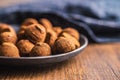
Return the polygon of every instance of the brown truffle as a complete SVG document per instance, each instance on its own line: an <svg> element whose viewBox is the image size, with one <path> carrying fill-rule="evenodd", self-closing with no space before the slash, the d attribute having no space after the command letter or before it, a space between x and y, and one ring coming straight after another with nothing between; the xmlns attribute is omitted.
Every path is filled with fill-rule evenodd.
<svg viewBox="0 0 120 80"><path fill-rule="evenodd" d="M79 48L80 47L80 43L79 42L76 38L65 32L61 32L63 33L60 33L59 37L64 37L71 40L74 44L76 48Z"/></svg>
<svg viewBox="0 0 120 80"><path fill-rule="evenodd" d="M62 31L65 32L76 38L78 41L80 36L79 33L76 29L70 27L66 28Z"/></svg>
<svg viewBox="0 0 120 80"><path fill-rule="evenodd" d="M17 44L18 49L19 49L21 57L22 56L29 56L30 51L31 51L34 46L34 44L33 44L28 40L20 40Z"/></svg>
<svg viewBox="0 0 120 80"><path fill-rule="evenodd" d="M14 34L10 32L4 32L0 34L0 43L7 42L11 42L15 44L17 40L17 36Z"/></svg>
<svg viewBox="0 0 120 80"><path fill-rule="evenodd" d="M25 33L27 37L31 42L35 43L40 42L44 42L46 37L46 30L42 25L38 24L33 24L29 26L25 31Z"/></svg>
<svg viewBox="0 0 120 80"><path fill-rule="evenodd" d="M16 33L14 29L13 30L12 26L8 25L9 24L0 23L0 33L6 32L10 32L16 35Z"/></svg>
<svg viewBox="0 0 120 80"><path fill-rule="evenodd" d="M22 24L22 28L24 24L24 26L28 26L32 24L37 24L38 22L36 19L32 18L27 18Z"/></svg>
<svg viewBox="0 0 120 80"><path fill-rule="evenodd" d="M8 25L4 24L5 23L0 23L0 33L4 32L5 29L8 29Z"/></svg>
<svg viewBox="0 0 120 80"><path fill-rule="evenodd" d="M27 19L23 22L21 27L20 28L19 32L18 33L18 39L20 40L21 39L25 39L26 38L25 35L25 31L28 26L29 28L29 25L36 24L38 24L38 21L37 20L32 18L29 18Z"/></svg>
<svg viewBox="0 0 120 80"><path fill-rule="evenodd" d="M56 33L58 35L62 32L62 28L60 27L53 27L53 29Z"/></svg>
<svg viewBox="0 0 120 80"><path fill-rule="evenodd" d="M40 20L40 24L41 24L47 29L45 30L52 29L52 24L48 19L44 18L43 18L41 19Z"/></svg>
<svg viewBox="0 0 120 80"><path fill-rule="evenodd" d="M46 37L45 42L50 45L51 49L53 47L54 43L57 38L57 35L53 30L49 30L47 33Z"/></svg>
<svg viewBox="0 0 120 80"><path fill-rule="evenodd" d="M10 26L6 24L2 23L0 23L0 33L8 31L7 32L9 31L10 32L9 26L10 28Z"/></svg>
<svg viewBox="0 0 120 80"><path fill-rule="evenodd" d="M10 25L2 23L0 23L0 43L7 42L11 42L15 44L17 40L17 36L15 31Z"/></svg>
<svg viewBox="0 0 120 80"><path fill-rule="evenodd" d="M46 43L40 43L40 42L36 44L33 48L30 53L30 56L49 56L51 54L51 50L50 46Z"/></svg>
<svg viewBox="0 0 120 80"><path fill-rule="evenodd" d="M5 42L1 44L3 45L0 46L0 56L13 57L17 58L20 57L19 54L19 52L16 46L12 43Z"/></svg>
<svg viewBox="0 0 120 80"><path fill-rule="evenodd" d="M24 30L30 25L27 26L23 25L21 26L19 31Z"/></svg>
<svg viewBox="0 0 120 80"><path fill-rule="evenodd" d="M55 41L53 51L54 54L59 54L69 52L74 50L75 49L75 45L74 44L71 40L64 37L60 37Z"/></svg>

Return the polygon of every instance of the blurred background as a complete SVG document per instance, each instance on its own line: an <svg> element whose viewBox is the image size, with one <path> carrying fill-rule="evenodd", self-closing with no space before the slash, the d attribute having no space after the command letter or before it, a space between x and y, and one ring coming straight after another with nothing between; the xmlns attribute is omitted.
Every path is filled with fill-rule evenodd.
<svg viewBox="0 0 120 80"><path fill-rule="evenodd" d="M95 13L97 14L97 17L105 19L107 16L107 19L110 14L113 16L109 16L113 18L111 19L118 21L116 20L120 19L120 13L119 15L120 11L120 8L119 10L120 5L118 4L120 4L120 0L83 0L85 1L81 0L73 0L75 1L71 0L0 0L0 6L1 8L4 7L23 4L28 4L32 5L33 4L34 6L34 3L40 3L39 7L41 4L42 3L44 3L46 7L50 5L48 4L51 4L61 8L65 6L66 4L70 4L71 5L72 3L73 7L75 5L82 5L82 7L87 7L89 10L90 12L90 9ZM109 17L108 21L110 19ZM84 10L83 11L84 13Z"/></svg>
<svg viewBox="0 0 120 80"><path fill-rule="evenodd" d="M14 4L19 4L30 3L39 1L41 0L0 0L0 7L10 6Z"/></svg>
<svg viewBox="0 0 120 80"><path fill-rule="evenodd" d="M17 18L20 17L19 20L21 17L21 15L24 15L21 12L28 11L32 12L34 11L40 13L45 11L58 12L58 13L61 12L70 18L67 20L72 20L73 23L75 21L78 26L82 28L87 32L84 33L88 32L88 35L96 42L105 42L120 41L120 5L120 0L0 0L0 11L1 17L0 15L1 22L7 22L6 20L8 20L8 22L14 20L15 21L16 16ZM78 24L81 22L88 25L86 28L82 27ZM13 12L17 11L16 12L18 11L18 13L14 15L9 15L9 13ZM61 15L63 18L65 17ZM6 14L6 15L3 14L7 13ZM20 14L19 12L20 11ZM6 17L7 16L9 17ZM5 19L2 19L3 18Z"/></svg>

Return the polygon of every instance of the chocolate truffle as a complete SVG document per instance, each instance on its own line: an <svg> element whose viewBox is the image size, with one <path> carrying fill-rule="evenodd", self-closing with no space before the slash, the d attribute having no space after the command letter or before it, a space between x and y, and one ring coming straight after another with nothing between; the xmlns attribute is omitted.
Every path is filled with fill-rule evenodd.
<svg viewBox="0 0 120 80"><path fill-rule="evenodd" d="M38 24L34 24L30 25L25 31L25 34L28 39L32 42L35 43L40 42L44 42L46 37L46 30L42 25Z"/></svg>
<svg viewBox="0 0 120 80"><path fill-rule="evenodd" d="M36 44L33 48L30 53L30 56L49 56L51 54L51 50L50 46L46 43L40 43L40 42Z"/></svg>
<svg viewBox="0 0 120 80"><path fill-rule="evenodd" d="M18 49L19 49L21 57L22 56L29 56L30 51L31 51L34 46L35 45L28 40L20 40L17 44Z"/></svg>
<svg viewBox="0 0 120 80"><path fill-rule="evenodd" d="M3 42L1 46L0 44L0 56L13 57L17 58L20 57L18 48L12 43L4 42L4 44Z"/></svg>
<svg viewBox="0 0 120 80"><path fill-rule="evenodd" d="M65 32L76 38L78 41L80 36L80 35L78 31L76 29L70 27L66 28L62 31Z"/></svg>

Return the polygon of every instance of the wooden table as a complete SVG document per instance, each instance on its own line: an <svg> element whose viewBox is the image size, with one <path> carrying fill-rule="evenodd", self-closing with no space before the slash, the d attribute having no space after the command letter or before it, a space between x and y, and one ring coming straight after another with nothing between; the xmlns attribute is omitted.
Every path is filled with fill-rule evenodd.
<svg viewBox="0 0 120 80"><path fill-rule="evenodd" d="M19 68L13 67L0 67L0 80L4 79L9 80L7 79L14 80L34 80L120 80L120 43L109 43L107 44L89 44L87 48L80 54L75 57L63 62L59 63L56 64L48 67L42 67L44 68L38 67L29 67L31 68L25 67L17 67Z"/></svg>

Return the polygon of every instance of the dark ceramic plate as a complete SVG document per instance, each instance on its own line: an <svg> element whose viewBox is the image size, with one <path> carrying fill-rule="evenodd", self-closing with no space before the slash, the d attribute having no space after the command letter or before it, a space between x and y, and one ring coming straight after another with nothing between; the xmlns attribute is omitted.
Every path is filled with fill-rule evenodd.
<svg viewBox="0 0 120 80"><path fill-rule="evenodd" d="M6 57L0 56L0 65L4 65L17 66L29 66L36 65L43 66L49 64L60 62L68 59L80 53L81 53L82 50L87 46L88 42L87 38L83 35L81 35L80 39L81 47L73 51L67 53L55 55L40 57L26 57L16 58Z"/></svg>

